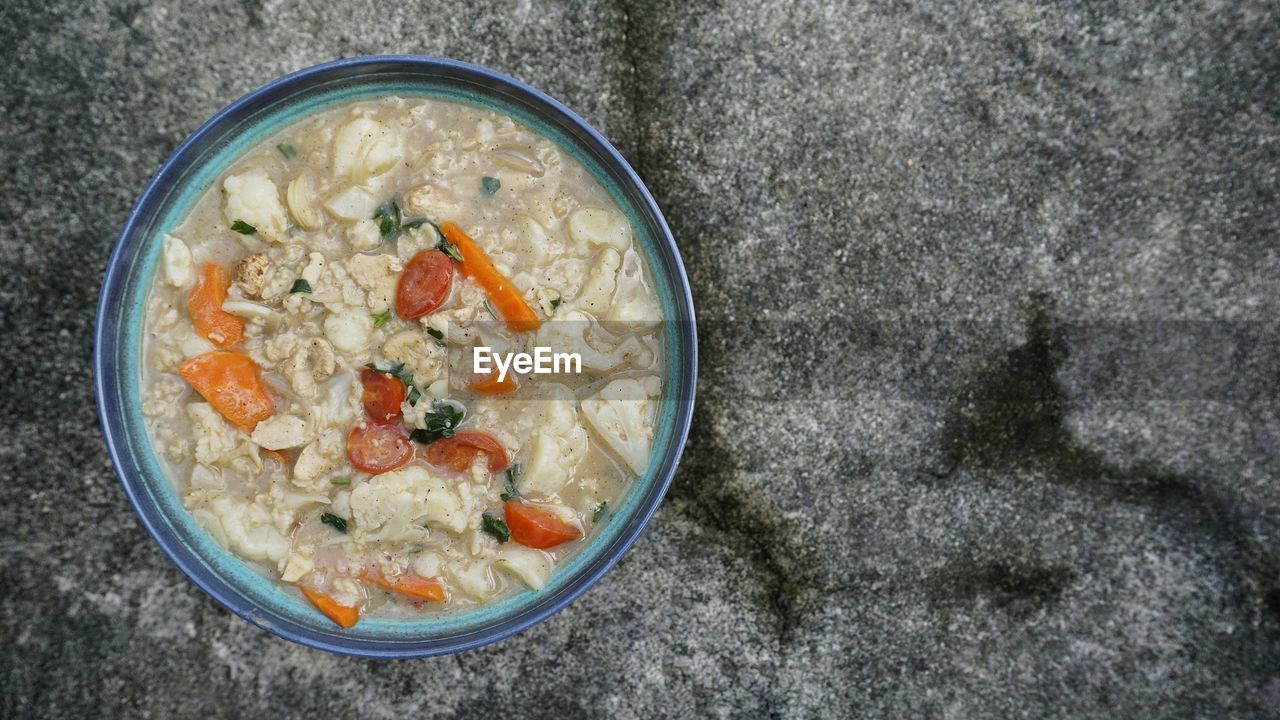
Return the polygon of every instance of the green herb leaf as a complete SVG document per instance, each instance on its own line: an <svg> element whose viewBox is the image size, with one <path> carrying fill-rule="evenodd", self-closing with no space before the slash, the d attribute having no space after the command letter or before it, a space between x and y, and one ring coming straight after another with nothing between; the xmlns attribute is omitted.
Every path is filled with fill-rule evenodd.
<svg viewBox="0 0 1280 720"><path fill-rule="evenodd" d="M432 327L427 326L426 329L427 334L438 340L444 341L444 333Z"/></svg>
<svg viewBox="0 0 1280 720"><path fill-rule="evenodd" d="M423 444L427 444L443 438L452 436L465 417L465 409L461 409L448 402L434 401L432 407L432 411L425 414L423 418L424 427L414 430L410 436L412 440Z"/></svg>
<svg viewBox="0 0 1280 720"><path fill-rule="evenodd" d="M482 178L482 189L485 195L490 196L494 195L501 188L501 183L497 178L486 176Z"/></svg>
<svg viewBox="0 0 1280 720"><path fill-rule="evenodd" d="M421 396L411 372L406 370L404 363L396 363L392 364L388 367L380 367L375 363L366 363L366 367L380 373L389 374L401 381L403 385L407 388L409 401L411 405L416 405L416 401Z"/></svg>
<svg viewBox="0 0 1280 720"><path fill-rule="evenodd" d="M404 363L395 363L391 364L387 367L380 367L375 363L371 362L364 366L368 368L380 373L390 374L400 380L406 387L414 385L414 380L410 372L406 372Z"/></svg>
<svg viewBox="0 0 1280 720"><path fill-rule="evenodd" d="M447 256L457 262L463 262L463 257L455 244L442 240L439 249Z"/></svg>
<svg viewBox="0 0 1280 720"><path fill-rule="evenodd" d="M298 278L293 284L290 290L290 293L312 293L312 288L308 281L302 278Z"/></svg>
<svg viewBox="0 0 1280 720"><path fill-rule="evenodd" d="M322 523L329 525L339 532L346 533L347 531L347 521L341 517L328 513L324 513L321 517Z"/></svg>
<svg viewBox="0 0 1280 720"><path fill-rule="evenodd" d="M504 543L508 541L510 537L510 531L505 521L492 515L487 511L482 514L482 531L494 537L500 543Z"/></svg>
<svg viewBox="0 0 1280 720"><path fill-rule="evenodd" d="M510 466L505 473L505 483L501 498L504 502L514 499L518 499L520 496L515 484L515 479L518 478L522 471L522 466L518 463Z"/></svg>
<svg viewBox="0 0 1280 720"><path fill-rule="evenodd" d="M593 524L598 524L602 518L608 514L609 510L607 501L600 503L595 510L592 517Z"/></svg>
<svg viewBox="0 0 1280 720"><path fill-rule="evenodd" d="M240 234L249 235L258 233L255 227L242 220L237 219L231 224L230 228L231 230Z"/></svg>
<svg viewBox="0 0 1280 720"><path fill-rule="evenodd" d="M350 485L351 482L349 478L331 478L330 481L331 485L344 486Z"/></svg>
<svg viewBox="0 0 1280 720"><path fill-rule="evenodd" d="M374 321L374 327L379 328L391 320L391 311L389 310L379 314L370 314Z"/></svg>
<svg viewBox="0 0 1280 720"><path fill-rule="evenodd" d="M372 219L379 220L379 230L384 240L393 239L404 231L418 228L430 221L425 218L405 218L401 208L395 200L390 200L378 207Z"/></svg>
<svg viewBox="0 0 1280 720"><path fill-rule="evenodd" d="M391 235L399 232L401 218L400 209L398 203L392 200L379 206L375 212L373 219L378 220L380 232L384 239Z"/></svg>
<svg viewBox="0 0 1280 720"><path fill-rule="evenodd" d="M549 302L553 312L561 305L562 301L562 296L558 296Z"/></svg>
<svg viewBox="0 0 1280 720"><path fill-rule="evenodd" d="M283 143L276 146L277 149L286 160L291 160L296 156L297 152L296 148L289 144L283 144Z"/></svg>

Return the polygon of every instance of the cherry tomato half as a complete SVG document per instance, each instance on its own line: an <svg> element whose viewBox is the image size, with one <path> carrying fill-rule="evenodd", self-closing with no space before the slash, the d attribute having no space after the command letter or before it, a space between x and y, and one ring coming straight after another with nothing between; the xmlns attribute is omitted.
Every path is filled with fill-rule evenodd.
<svg viewBox="0 0 1280 720"><path fill-rule="evenodd" d="M396 302L397 313L404 319L415 319L428 314L440 306L448 295L454 274L454 262L441 251L434 249L422 251L413 256L406 264L397 285Z"/></svg>
<svg viewBox="0 0 1280 720"><path fill-rule="evenodd" d="M513 540L528 547L546 549L580 537L581 533L577 528L565 522L552 511L516 500L508 500L504 507L504 516Z"/></svg>
<svg viewBox="0 0 1280 720"><path fill-rule="evenodd" d="M347 455L352 464L361 471L376 474L386 472L401 466L411 459L413 451L408 435L400 425L390 425L370 423L363 427L357 426L350 431L347 440Z"/></svg>
<svg viewBox="0 0 1280 720"><path fill-rule="evenodd" d="M487 455L488 470L497 473L507 468L509 461L505 450L495 438L485 432L465 430L456 432L453 436L435 441L426 447L426 459L432 465L458 472L466 471L477 454L483 453Z"/></svg>
<svg viewBox="0 0 1280 720"><path fill-rule="evenodd" d="M364 367L361 371L361 380L363 388L362 401L364 409L369 419L377 423L386 423L397 421L401 416L401 405L406 395L405 385L398 379L386 373L382 373Z"/></svg>

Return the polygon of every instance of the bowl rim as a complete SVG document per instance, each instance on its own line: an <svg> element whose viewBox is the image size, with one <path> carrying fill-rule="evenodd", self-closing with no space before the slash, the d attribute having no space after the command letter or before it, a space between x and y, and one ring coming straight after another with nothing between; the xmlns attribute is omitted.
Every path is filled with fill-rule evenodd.
<svg viewBox="0 0 1280 720"><path fill-rule="evenodd" d="M112 465L136 516L163 552L194 584L234 614L279 637L307 646L340 654L376 658L407 658L432 656L464 651L509 637L543 621L578 598L618 563L647 527L670 486L687 442L696 392L697 342L692 294L679 249L662 212L635 170L606 138L564 104L528 84L481 66L448 58L420 55L369 55L336 60L302 68L255 88L218 110L187 137L163 161L133 205L117 237L106 266L96 314L92 367L98 418ZM222 591L215 579L233 585L189 561L177 538L170 538L160 523L160 511L135 488L144 473L126 462L127 429L123 421L125 409L113 392L114 355L106 348L114 342L116 304L108 301L122 290L134 267L127 264L126 251L147 241L138 231L160 209L170 174L176 173L207 136L227 130L221 126L251 112L265 97L289 88L302 88L332 74L377 66L438 73L443 78L460 82L465 75L486 82L484 94L494 94L493 85L545 112L577 136L573 139L596 153L600 165L620 175L620 183L635 194L634 209L653 223L652 243L665 252L663 272L671 286L673 303L685 314L679 336L687 346L682 357L686 373L666 380L680 385L667 454L653 456L663 466L653 479L649 496L627 520L633 524L579 574L570 578L556 602L536 604L473 632L440 640L427 639L413 645L301 632L271 609L243 603L243 597Z"/></svg>

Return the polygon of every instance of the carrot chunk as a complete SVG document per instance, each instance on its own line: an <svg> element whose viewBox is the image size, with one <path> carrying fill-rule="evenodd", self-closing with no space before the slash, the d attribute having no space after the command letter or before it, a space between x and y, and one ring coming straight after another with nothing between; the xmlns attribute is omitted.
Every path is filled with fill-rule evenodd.
<svg viewBox="0 0 1280 720"><path fill-rule="evenodd" d="M513 373L509 373L503 378L499 380L499 372L495 369L486 374L477 376L472 379L469 386L472 391L483 395L489 395L504 394L514 392L518 387Z"/></svg>
<svg viewBox="0 0 1280 720"><path fill-rule="evenodd" d="M447 241L456 246L463 259L459 266L462 273L476 281L485 292L495 310L511 330L519 332L536 330L540 325L539 319L520 293L502 273L498 271L483 250L456 224L446 221L439 226Z"/></svg>
<svg viewBox="0 0 1280 720"><path fill-rule="evenodd" d="M410 598L423 601L440 602L445 600L445 591L443 585L436 578L424 578L414 574L401 575L388 578L376 571L370 571L364 575L364 579L386 590L404 595Z"/></svg>
<svg viewBox="0 0 1280 720"><path fill-rule="evenodd" d="M336 600L318 591L301 585L299 588L308 601L336 624L345 629L353 627L358 621L360 617L360 611L358 607L340 605Z"/></svg>
<svg viewBox="0 0 1280 720"><path fill-rule="evenodd" d="M252 432L257 423L270 417L274 412L274 404L259 374L259 368L251 358L241 353L222 351L214 351L191 358L180 366L179 372L184 379L220 413L230 422L246 432Z"/></svg>
<svg viewBox="0 0 1280 720"><path fill-rule="evenodd" d="M222 310L230 283L230 274L227 269L215 263L205 263L200 266L195 283L188 296L187 305L193 323L198 332L215 345L225 349L234 348L243 340L245 328L244 319Z"/></svg>

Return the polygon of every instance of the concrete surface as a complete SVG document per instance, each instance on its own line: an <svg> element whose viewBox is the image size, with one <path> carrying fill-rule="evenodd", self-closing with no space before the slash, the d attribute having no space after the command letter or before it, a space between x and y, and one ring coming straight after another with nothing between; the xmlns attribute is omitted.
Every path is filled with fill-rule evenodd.
<svg viewBox="0 0 1280 720"><path fill-rule="evenodd" d="M853 717L1274 717L1280 704L1280 417L1277 413L1280 204L1280 9L1268 2L836 3L749 0L739 3L315 3L20 2L1 8L0 357L7 381L0 393L0 684L6 717ZM488 65L539 86L585 115L619 145L654 191L680 241L699 305L703 369L693 437L671 494L646 535L613 573L569 609L520 637L460 656L395 664L339 658L277 640L226 613L179 576L134 520L106 458L94 413L89 371L91 317L106 256L129 206L167 153L217 107L275 76L325 59L378 52L437 53Z"/></svg>

